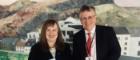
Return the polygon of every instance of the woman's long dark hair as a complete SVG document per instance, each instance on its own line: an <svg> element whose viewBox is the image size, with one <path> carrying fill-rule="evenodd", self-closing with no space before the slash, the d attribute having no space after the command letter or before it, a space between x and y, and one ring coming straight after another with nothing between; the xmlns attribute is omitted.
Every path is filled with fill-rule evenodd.
<svg viewBox="0 0 140 60"><path fill-rule="evenodd" d="M58 28L58 36L55 44L56 50L62 51L64 48L64 40L62 36L62 35L58 22L57 21L59 20L49 19L45 21L42 27L40 38L40 41L39 42L41 43L41 47L44 49L49 49L50 48L47 41L46 36L46 29L50 26L54 26L56 24Z"/></svg>

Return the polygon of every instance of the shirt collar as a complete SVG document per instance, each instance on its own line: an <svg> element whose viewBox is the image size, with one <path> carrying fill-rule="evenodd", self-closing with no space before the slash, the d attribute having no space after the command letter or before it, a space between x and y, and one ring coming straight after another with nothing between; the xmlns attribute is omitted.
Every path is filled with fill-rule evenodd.
<svg viewBox="0 0 140 60"><path fill-rule="evenodd" d="M90 34L94 34L95 32L95 30L96 26L94 26L90 32L92 33ZM86 35L88 33L86 29L85 31Z"/></svg>

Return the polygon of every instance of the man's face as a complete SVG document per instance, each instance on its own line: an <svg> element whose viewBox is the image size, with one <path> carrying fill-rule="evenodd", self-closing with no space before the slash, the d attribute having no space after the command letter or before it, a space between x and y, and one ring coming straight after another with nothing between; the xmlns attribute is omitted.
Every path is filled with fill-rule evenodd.
<svg viewBox="0 0 140 60"><path fill-rule="evenodd" d="M88 31L91 31L94 26L95 26L96 22L96 15L95 11L91 10L90 11L86 11L80 12L80 18L81 24L82 24L84 29Z"/></svg>

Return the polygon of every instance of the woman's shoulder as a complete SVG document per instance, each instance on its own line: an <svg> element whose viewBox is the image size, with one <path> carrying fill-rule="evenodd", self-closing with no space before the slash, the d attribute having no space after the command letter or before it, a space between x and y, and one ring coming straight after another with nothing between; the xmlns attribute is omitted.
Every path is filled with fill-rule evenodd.
<svg viewBox="0 0 140 60"><path fill-rule="evenodd" d="M34 44L31 48L32 49L40 49L41 48L41 44L38 42Z"/></svg>

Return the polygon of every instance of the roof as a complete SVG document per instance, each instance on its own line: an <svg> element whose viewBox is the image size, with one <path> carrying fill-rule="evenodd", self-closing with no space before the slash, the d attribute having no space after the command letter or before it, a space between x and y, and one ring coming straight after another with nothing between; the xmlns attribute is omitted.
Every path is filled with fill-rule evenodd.
<svg viewBox="0 0 140 60"><path fill-rule="evenodd" d="M68 17L65 21L65 22L69 22L70 24L70 22L74 24L80 24L80 20L77 19L72 17Z"/></svg>
<svg viewBox="0 0 140 60"><path fill-rule="evenodd" d="M68 25L68 27L71 27L77 29L81 29L82 25Z"/></svg>
<svg viewBox="0 0 140 60"><path fill-rule="evenodd" d="M130 27L132 28L128 28L129 33L130 31L131 36L136 37L140 37L140 27Z"/></svg>
<svg viewBox="0 0 140 60"><path fill-rule="evenodd" d="M140 58L136 57L126 56L121 56L119 60L140 60Z"/></svg>
<svg viewBox="0 0 140 60"><path fill-rule="evenodd" d="M128 29L125 27L114 27L114 29L117 35L118 34L129 34Z"/></svg>

